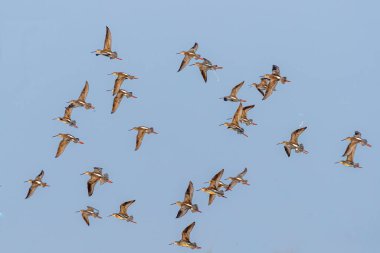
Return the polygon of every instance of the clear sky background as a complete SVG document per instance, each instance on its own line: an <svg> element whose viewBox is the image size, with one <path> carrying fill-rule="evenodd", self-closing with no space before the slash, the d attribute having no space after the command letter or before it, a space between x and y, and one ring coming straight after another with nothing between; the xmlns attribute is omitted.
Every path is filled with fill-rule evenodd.
<svg viewBox="0 0 380 253"><path fill-rule="evenodd" d="M198 252L318 253L322 252L367 253L380 252L379 141L378 65L380 53L378 1L196 1L8 1L0 8L0 105L2 109L1 131L0 226L1 252L164 252L190 252L190 249L167 245L179 239L181 231L192 221L197 223L190 238L204 248ZM169 204L182 199L189 180L198 188L221 168L225 168L224 178L238 173L248 167L247 179L252 183L249 187L239 185L223 199L217 198L212 206L207 206L208 195L195 191L194 201L203 212L175 219L178 208ZM218 125L233 115L238 104L217 99L229 94L231 87L244 80L246 84L240 91L240 97L257 106L249 114L259 126L246 127L247 138ZM197 67L188 67L177 73L182 57L176 53L190 48L195 42L199 43L198 53L225 68L215 73L209 71L209 81L205 85ZM260 75L270 72L273 63L293 82L287 85L278 85L277 90L267 101L261 101L261 95L248 85L259 80ZM96 111L86 111L82 108L75 109L72 116L80 127L76 129L50 119L62 115L67 101L78 97L86 80L91 84L87 100L95 105ZM121 71L138 76L138 80L126 81L122 87L137 95L137 100L123 100L117 112L111 116L112 95L104 90L113 88L114 77L106 75L114 71ZM352 134L358 129L374 148L358 147L355 158L364 169L355 169L336 164L348 143L339 141ZM301 125L309 127L300 138L309 154L294 154L289 158L277 143L290 137L290 133ZM95 166L103 167L114 183L96 187L93 197L87 197L86 184L88 177L79 175ZM111 28L114 48L124 60L116 61L89 53L103 46L106 24ZM51 137L60 132L73 134L84 141L85 145L70 144L60 158L54 158L59 139ZM29 200L24 199L29 186L23 181L35 177L41 169L45 169L45 180L52 187L38 190ZM118 210L120 203L136 198L136 203L128 210L139 224L128 223L106 216ZM146 136L139 151L134 151L136 133L127 130L138 125L153 126L159 134ZM84 209L87 204L99 208L103 220L92 220L88 228L76 210Z"/></svg>

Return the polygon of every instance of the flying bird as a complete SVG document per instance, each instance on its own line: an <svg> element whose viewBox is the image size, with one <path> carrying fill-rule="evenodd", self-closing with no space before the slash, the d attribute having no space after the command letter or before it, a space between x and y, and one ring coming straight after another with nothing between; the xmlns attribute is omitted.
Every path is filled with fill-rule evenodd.
<svg viewBox="0 0 380 253"><path fill-rule="evenodd" d="M113 75L117 77L115 80L113 91L113 96L117 94L120 89L121 86L124 81L124 80L129 79L129 80L138 79L138 77L127 74L123 72L114 72L108 75Z"/></svg>
<svg viewBox="0 0 380 253"><path fill-rule="evenodd" d="M40 186L44 188L50 186L47 183L43 182L42 181L44 174L44 170L41 170L41 171L37 177L33 180L34 179L30 179L24 182L28 182L32 184L31 185L28 191L27 195L25 199L27 199L32 196L36 189L36 188Z"/></svg>
<svg viewBox="0 0 380 253"><path fill-rule="evenodd" d="M179 218L183 216L190 210L194 213L195 212L201 212L196 204L192 204L193 192L194 192L193 183L190 181L187 189L185 195L184 200L183 202L179 201L176 202L171 205L177 205L181 208L180 209L177 214L176 218Z"/></svg>
<svg viewBox="0 0 380 253"><path fill-rule="evenodd" d="M84 142L80 141L80 139L73 136L74 135L68 134L60 133L52 137L58 137L62 138L61 142L59 144L55 158L58 158L64 151L67 145L71 142L82 144L84 144Z"/></svg>
<svg viewBox="0 0 380 253"><path fill-rule="evenodd" d="M72 100L67 103L69 103L69 107L75 108L78 107L83 107L86 109L95 109L95 108L91 103L87 103L86 100L87 95L89 90L89 85L87 80L85 84L85 85L78 99L76 100Z"/></svg>
<svg viewBox="0 0 380 253"><path fill-rule="evenodd" d="M112 60L113 59L123 60L120 58L118 58L118 55L116 51L112 51L111 47L112 45L112 39L111 32L108 26L106 26L106 34L105 38L104 47L103 49L99 49L95 51L91 52L96 54L96 56L101 55L108 57Z"/></svg>
<svg viewBox="0 0 380 253"><path fill-rule="evenodd" d="M101 219L103 218L99 216L99 210L93 207L89 206L87 206L87 209L78 211L76 212L80 212L84 221L85 221L88 226L90 225L89 218L90 217L92 217Z"/></svg>
<svg viewBox="0 0 380 253"><path fill-rule="evenodd" d="M242 123L243 123L247 126L252 125L256 125L258 124L254 123L252 119L248 119L248 116L247 115L249 111L255 107L255 105L248 105L250 106L246 106L242 108L242 113L239 121Z"/></svg>
<svg viewBox="0 0 380 253"><path fill-rule="evenodd" d="M95 184L99 181L101 185L105 183L111 183L113 182L109 179L109 175L106 173L103 174L102 172L102 168L96 167L95 168L94 166L93 171L87 171L81 174L82 175L86 175L90 176L89 180L87 181L87 185L88 195L91 196L93 195Z"/></svg>
<svg viewBox="0 0 380 253"><path fill-rule="evenodd" d="M123 97L130 98L136 98L138 97L134 96L132 92L129 92L123 89L119 89L115 97L114 98L111 113L112 115L118 109L119 105L123 98Z"/></svg>
<svg viewBox="0 0 380 253"><path fill-rule="evenodd" d="M109 217L112 216L118 219L128 221L126 222L138 223L133 220L133 216L131 216L127 214L127 210L131 204L132 205L135 201L136 200L133 200L125 202L120 205L120 209L119 213L114 213L110 215L109 216Z"/></svg>
<svg viewBox="0 0 380 253"><path fill-rule="evenodd" d="M230 95L226 96L222 98L219 98L225 100L223 101L240 102L246 102L246 100L240 99L237 97L237 94L240 89L244 84L244 81L241 82L235 86L233 88L231 91Z"/></svg>
<svg viewBox="0 0 380 253"><path fill-rule="evenodd" d="M257 87L255 88L263 95L261 96L265 96L265 92L267 88L269 83L269 79L265 78L262 77L260 83L253 83L249 86L253 87Z"/></svg>
<svg viewBox="0 0 380 253"><path fill-rule="evenodd" d="M342 140L343 141L347 140L350 141L350 142L345 151L343 155L341 156L348 156L352 151L352 150L356 149L357 144L359 144L359 143L363 146L371 147L373 146L369 144L367 140L362 138L361 135L362 134L358 131L355 131L354 136L350 137L348 137Z"/></svg>
<svg viewBox="0 0 380 253"><path fill-rule="evenodd" d="M182 235L182 236L181 240L173 242L168 245L175 245L183 247L187 247L191 249L201 249L201 247L197 246L198 245L194 242L191 242L190 239L190 234L192 230L195 225L195 222L193 222L183 230Z"/></svg>
<svg viewBox="0 0 380 253"><path fill-rule="evenodd" d="M193 57L194 58L197 60L199 59L203 60L203 58L198 54L196 54L196 52L198 48L198 43L195 43L192 48L191 48L187 51L182 51L176 54L180 54L184 55L184 57L179 68L177 72L178 72L185 68Z"/></svg>
<svg viewBox="0 0 380 253"><path fill-rule="evenodd" d="M304 148L303 144L298 143L298 139L301 134L307 129L307 127L303 127L292 132L291 137L289 141L284 141L277 144L278 145L283 144L284 146L285 151L288 157L290 157L291 151L293 149L295 149L296 153L298 153L302 152L306 154L308 154L308 151L304 150Z"/></svg>
<svg viewBox="0 0 380 253"><path fill-rule="evenodd" d="M241 118L243 112L243 108L242 103L240 103L232 119L231 123L227 122L219 125L222 126L227 126L227 129L231 129L235 131L239 134L243 134L244 136L248 137L244 132L244 128L240 127L239 122Z"/></svg>
<svg viewBox="0 0 380 253"><path fill-rule="evenodd" d="M137 151L140 147L145 134L157 134L159 133L155 132L153 127L138 126L140 127L135 127L129 130L129 131L134 130L138 131L136 138L136 142L135 151Z"/></svg>
<svg viewBox="0 0 380 253"><path fill-rule="evenodd" d="M224 195L224 191L219 189L221 187L219 183L222 176L224 172L224 169L223 169L213 176L213 177L210 181L210 183L208 187L204 187L200 189L200 190L209 194L209 198L208 205L211 205L213 202L216 196L226 198Z"/></svg>
<svg viewBox="0 0 380 253"><path fill-rule="evenodd" d="M69 125L69 126L73 127L78 128L76 124L76 121L71 119L71 116L73 108L69 106L65 108L64 116L62 117L58 117L53 120L57 120Z"/></svg>
<svg viewBox="0 0 380 253"><path fill-rule="evenodd" d="M223 69L223 67L217 65L213 65L210 61L205 58L203 58L203 62L197 62L193 64L189 65L192 66L197 66L200 70L202 76L205 82L207 82L207 72L208 70L212 70Z"/></svg>
<svg viewBox="0 0 380 253"><path fill-rule="evenodd" d="M231 181L226 190L227 191L232 190L232 189L237 183L241 183L245 185L249 185L248 180L246 180L242 177L247 173L247 168L245 168L242 172L235 177L230 177L225 180L231 180Z"/></svg>

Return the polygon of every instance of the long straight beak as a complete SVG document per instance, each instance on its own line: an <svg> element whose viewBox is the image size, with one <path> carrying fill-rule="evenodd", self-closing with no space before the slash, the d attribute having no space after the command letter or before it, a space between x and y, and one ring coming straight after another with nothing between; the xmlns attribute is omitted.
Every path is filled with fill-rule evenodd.
<svg viewBox="0 0 380 253"><path fill-rule="evenodd" d="M370 144L366 144L366 146L371 148L373 146Z"/></svg>
<svg viewBox="0 0 380 253"><path fill-rule="evenodd" d="M151 133L157 134L159 133L154 131Z"/></svg>
<svg viewBox="0 0 380 253"><path fill-rule="evenodd" d="M225 124L221 124L218 126L223 126Z"/></svg>
<svg viewBox="0 0 380 253"><path fill-rule="evenodd" d="M111 217L112 215L113 214L109 215L106 217Z"/></svg>
<svg viewBox="0 0 380 253"><path fill-rule="evenodd" d="M115 59L119 60L123 60L120 58L115 58Z"/></svg>
<svg viewBox="0 0 380 253"><path fill-rule="evenodd" d="M139 98L133 95L130 96L133 98Z"/></svg>
<svg viewBox="0 0 380 253"><path fill-rule="evenodd" d="M80 144L84 144L85 143L81 141L77 142Z"/></svg>
<svg viewBox="0 0 380 253"><path fill-rule="evenodd" d="M57 135L53 136L51 137L53 138L59 136Z"/></svg>
<svg viewBox="0 0 380 253"><path fill-rule="evenodd" d="M51 120L58 120L60 118L54 118Z"/></svg>
<svg viewBox="0 0 380 253"><path fill-rule="evenodd" d="M308 154L309 152L305 150L303 152L304 154Z"/></svg>
<svg viewBox="0 0 380 253"><path fill-rule="evenodd" d="M280 145L284 143L279 142L281 143L277 143L277 145Z"/></svg>
<svg viewBox="0 0 380 253"><path fill-rule="evenodd" d="M247 137L249 136L244 133L241 133L246 137Z"/></svg>
<svg viewBox="0 0 380 253"><path fill-rule="evenodd" d="M109 73L111 74L106 74L109 75L113 75L113 73Z"/></svg>
<svg viewBox="0 0 380 253"><path fill-rule="evenodd" d="M89 52L91 53L95 53L97 51L91 51L93 52Z"/></svg>

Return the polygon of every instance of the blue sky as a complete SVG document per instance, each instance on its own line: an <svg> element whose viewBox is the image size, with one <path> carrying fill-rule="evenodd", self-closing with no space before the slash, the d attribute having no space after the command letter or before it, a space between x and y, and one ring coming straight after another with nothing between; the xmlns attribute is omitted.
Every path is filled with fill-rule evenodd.
<svg viewBox="0 0 380 253"><path fill-rule="evenodd" d="M199 252L253 252L286 253L343 252L348 253L379 252L380 218L378 154L378 94L380 90L377 79L379 50L378 17L379 2L375 1L277 1L110 1L107 7L104 1L21 1L4 3L0 11L0 62L2 90L0 94L0 105L3 109L1 157L0 220L1 248L6 252L62 252L87 250L93 252L124 250L135 252L190 252L185 248L167 246L171 242L179 239L182 229L192 222L197 222L190 238L204 248ZM180 219L175 219L177 208L169 204L182 199L189 180L198 188L221 168L225 169L224 177L233 176L239 172L248 166L247 178L252 184L248 187L239 185L223 199L216 199L212 206L207 206L207 195L196 191L194 199L203 213L189 214ZM232 87L243 80L247 83L240 91L240 96L256 106L249 114L259 126L245 128L248 139L218 125L234 114L237 104L225 102L217 98L227 95ZM225 69L209 74L208 83L204 84L198 69L190 66L177 73L182 57L175 53L190 48L195 41L199 43L198 53ZM89 204L97 208L104 217L118 210L120 203L131 199L137 200L129 210L139 224L132 224L105 217L101 220L92 220L88 228L76 212ZM364 169L354 169L336 165L347 144L339 140L352 134L359 129L374 147L370 149L359 147L355 157ZM74 110L72 118L77 120L79 128L75 129L50 119L62 115L67 101L77 98L87 79L90 85L88 100L95 105L96 111ZM273 63L293 82L287 85L279 85L276 92L266 101L262 101L259 93L248 85L259 80L259 76L270 71ZM138 96L137 100L124 100L115 114L111 115L112 95L104 90L112 88L115 78L106 74L121 71L138 76L138 80L126 81L122 87ZM87 177L79 174L96 166L103 167L114 183L96 187L93 197L87 197L86 186ZM301 125L309 127L299 139L310 153L288 157L277 143L288 138ZM111 28L114 48L124 61L114 61L89 53L102 47L106 24ZM59 159L54 158L59 140L51 137L60 132L68 132L82 139L86 145L70 145ZM23 182L37 175L41 169L45 169L45 179L52 187L37 190L32 198L24 200L29 185ZM135 133L127 130L138 125L153 126L160 134L146 136L140 150L134 151Z"/></svg>

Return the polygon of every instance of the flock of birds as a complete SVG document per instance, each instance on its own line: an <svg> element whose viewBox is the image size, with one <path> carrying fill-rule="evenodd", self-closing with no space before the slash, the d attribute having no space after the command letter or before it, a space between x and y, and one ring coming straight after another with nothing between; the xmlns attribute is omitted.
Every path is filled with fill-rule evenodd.
<svg viewBox="0 0 380 253"><path fill-rule="evenodd" d="M230 94L222 98L224 101L239 102L239 105L230 122L226 122L220 125L226 126L227 128L247 137L244 129L240 124L245 124L246 126L257 125L253 120L248 118L248 113L255 105L242 106L246 100L238 98L239 89L244 85L244 81L233 87ZM245 169L235 177L229 177L230 183L227 184L221 181L224 172L224 168L214 175L208 183L209 185L198 190L209 194L208 206L212 204L216 196L226 198L225 191L230 191L238 184L249 185L248 181L243 178L249 170ZM279 66L272 65L272 73L262 75L260 83L253 83L250 87L255 87L263 97L263 101L267 99L276 91L276 87L279 82L283 84L290 82L286 77L281 75ZM196 42L193 47L186 51L182 51L178 54L185 55L178 70L179 73L189 64L192 59L199 60L203 60L203 62L196 62L189 66L198 66L204 81L207 82L207 71L222 69L223 67L217 65L213 65L210 60L204 58L197 54L198 45ZM78 99L69 101L63 116L55 119L77 129L77 122L70 117L74 108L82 107L86 109L96 109L93 105L86 101L89 90L89 85L87 81ZM114 98L111 113L115 113L124 97L129 98L137 98L132 93L120 88L126 79L131 80L139 78L122 72L114 72L110 74L116 76L114 87L111 91ZM358 144L364 146L371 147L367 140L362 138L360 131L355 131L354 136L345 138L349 143L343 155L347 159L337 162L345 166L357 168L361 168L359 163L354 162L354 155ZM193 184L190 180L183 201L177 201L171 205L178 205L179 209L176 218L182 217L190 210L194 213L201 213L197 204L192 203L194 188ZM107 183L112 183L107 173L103 173L102 168L94 167L92 171L87 171L81 174L90 176L87 182L87 186L88 196L92 196L94 192L95 186L99 181L100 185ZM296 130L291 133L290 140L278 143L278 145L283 145L287 156L290 157L292 149L297 153L302 153L307 154L303 144L298 141L299 137L308 127L304 127ZM121 60L116 52L111 49L112 42L110 29L106 26L106 35L103 49L99 49L93 52L96 56L101 55L114 59ZM183 230L181 239L172 243L176 245L193 249L201 249L195 242L190 242L190 234L195 225L194 221ZM67 146L70 142L84 144L79 138L67 133L60 133L54 136L62 139L59 144L55 157L57 158L62 155ZM136 200L130 200L121 204L119 212L108 215L124 221L135 223L133 216L127 213L128 209ZM44 171L42 170L35 179L26 180L31 184L27 194L26 199L30 198L38 187L46 187L50 185L42 181L44 176ZM138 126L131 129L137 131L135 150L140 148L145 134L157 134L153 127ZM102 218L99 214L99 210L88 205L87 208L79 211L87 225L90 225L89 217L98 218Z"/></svg>

